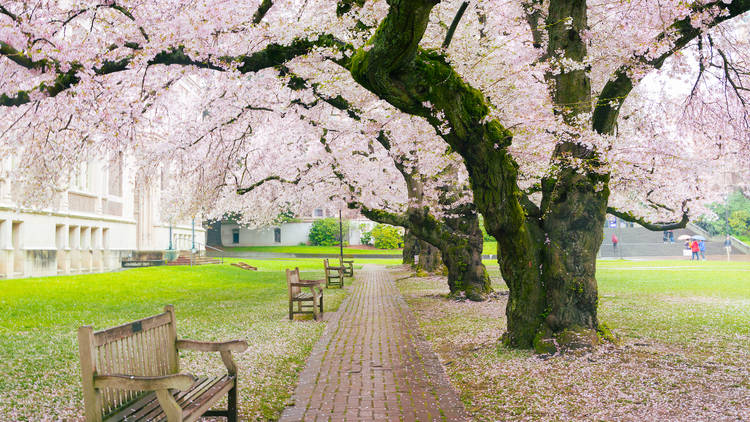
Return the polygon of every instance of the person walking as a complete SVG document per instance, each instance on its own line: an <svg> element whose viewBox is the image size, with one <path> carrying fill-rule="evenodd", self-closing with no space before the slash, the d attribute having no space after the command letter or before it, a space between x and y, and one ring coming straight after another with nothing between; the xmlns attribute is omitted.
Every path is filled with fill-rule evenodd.
<svg viewBox="0 0 750 422"><path fill-rule="evenodd" d="M611 239L612 241L613 246L613 250L616 255L617 252L617 248L619 240L615 234L613 234Z"/></svg>
<svg viewBox="0 0 750 422"><path fill-rule="evenodd" d="M706 261L705 250L705 242L704 240L700 240L698 245L699 247L699 249L702 260Z"/></svg>
<svg viewBox="0 0 750 422"><path fill-rule="evenodd" d="M699 260L699 246L697 241L693 240L690 246L691 252L692 250L691 260Z"/></svg>
<svg viewBox="0 0 750 422"><path fill-rule="evenodd" d="M724 242L724 246L726 251L727 257L727 261L730 261L730 257L732 246L731 237L728 235L726 235L726 238Z"/></svg>

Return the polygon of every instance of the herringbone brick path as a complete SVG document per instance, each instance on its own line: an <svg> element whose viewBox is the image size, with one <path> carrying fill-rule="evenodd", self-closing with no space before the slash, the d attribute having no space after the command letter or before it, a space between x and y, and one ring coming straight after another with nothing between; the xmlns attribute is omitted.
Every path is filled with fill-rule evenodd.
<svg viewBox="0 0 750 422"><path fill-rule="evenodd" d="M374 266L367 266L356 275L360 281L329 323L323 335L314 348L301 377L294 395L294 405L283 412L280 421L429 421L433 420L460 421L468 420L461 402L452 388L440 363L420 333L414 318L394 284L391 275L386 271Z"/></svg>

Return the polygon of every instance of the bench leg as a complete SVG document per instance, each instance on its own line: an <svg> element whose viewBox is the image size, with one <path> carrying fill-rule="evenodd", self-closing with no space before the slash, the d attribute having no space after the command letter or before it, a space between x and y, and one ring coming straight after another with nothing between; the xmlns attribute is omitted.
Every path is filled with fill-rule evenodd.
<svg viewBox="0 0 750 422"><path fill-rule="evenodd" d="M289 305L289 319L292 320L293 320L293 301L290 300Z"/></svg>
<svg viewBox="0 0 750 422"><path fill-rule="evenodd" d="M236 422L238 413L237 408L237 389L236 378L235 381L235 385L228 393L228 401L227 416L228 422Z"/></svg>
<svg viewBox="0 0 750 422"><path fill-rule="evenodd" d="M320 315L322 319L323 313L323 296L321 293L320 300Z"/></svg>

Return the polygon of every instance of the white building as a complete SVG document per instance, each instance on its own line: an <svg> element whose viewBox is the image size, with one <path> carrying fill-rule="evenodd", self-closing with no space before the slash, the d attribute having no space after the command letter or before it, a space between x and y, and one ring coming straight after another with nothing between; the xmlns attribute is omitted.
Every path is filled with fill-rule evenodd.
<svg viewBox="0 0 750 422"><path fill-rule="evenodd" d="M170 230L173 248L187 250L193 246L193 230L191 222L171 225L160 218L159 203L160 186L133 182L138 179L120 159L110 163L94 161L83 164L75 174L72 187L57 198L53 207L40 210L20 208L12 199L13 188L8 180L0 178L0 278L39 276L107 271L121 267L121 259L131 256L143 259L163 259L164 251L170 247ZM196 221L195 234L195 247L203 250L205 243L205 231ZM13 163L11 157L0 158L0 170L12 168Z"/></svg>
<svg viewBox="0 0 750 422"><path fill-rule="evenodd" d="M250 229L229 221L223 221L220 226L221 245L225 247L252 246L291 246L308 243L310 229L315 220L325 218L338 218L338 209L331 207L319 207L311 210L304 216L298 218L293 222L284 223L277 226ZM356 210L342 209L342 217L349 221L349 230L344 235L344 239L351 245L360 245L362 232L371 230L377 224L365 218Z"/></svg>

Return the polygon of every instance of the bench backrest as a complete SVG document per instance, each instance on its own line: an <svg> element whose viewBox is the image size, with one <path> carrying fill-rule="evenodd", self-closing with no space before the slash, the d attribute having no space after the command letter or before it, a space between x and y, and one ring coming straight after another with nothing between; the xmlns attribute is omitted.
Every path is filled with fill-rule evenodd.
<svg viewBox="0 0 750 422"><path fill-rule="evenodd" d="M164 313L115 327L95 332L90 325L79 328L78 337L86 421L99 421L125 404L134 400L144 393L139 391L129 391L106 388L94 389L94 376L99 375L114 375L119 374L141 376L158 376L179 373L179 362L176 347L176 328L173 306L167 305Z"/></svg>
<svg viewBox="0 0 750 422"><path fill-rule="evenodd" d="M292 283L299 283L300 279L298 266L294 268L296 269L292 270L286 269L286 272L290 298L292 298L301 292L301 286L293 286Z"/></svg>
<svg viewBox="0 0 750 422"><path fill-rule="evenodd" d="M331 273L329 261L328 259L324 259L324 266L325 270L326 278L330 278L331 277Z"/></svg>

